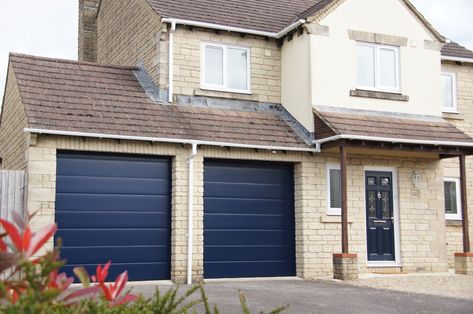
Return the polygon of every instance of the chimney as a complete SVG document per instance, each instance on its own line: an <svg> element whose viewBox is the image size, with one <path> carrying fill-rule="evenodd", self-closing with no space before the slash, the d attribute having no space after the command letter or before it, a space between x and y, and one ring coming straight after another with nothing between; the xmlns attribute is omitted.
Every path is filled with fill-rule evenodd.
<svg viewBox="0 0 473 314"><path fill-rule="evenodd" d="M97 62L97 16L101 1L102 0L79 0L79 25L78 48L78 57L79 61Z"/></svg>

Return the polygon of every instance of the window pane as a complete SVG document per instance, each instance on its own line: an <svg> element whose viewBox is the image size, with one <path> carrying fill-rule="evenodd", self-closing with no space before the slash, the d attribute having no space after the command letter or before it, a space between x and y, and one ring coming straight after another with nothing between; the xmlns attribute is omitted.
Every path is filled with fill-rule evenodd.
<svg viewBox="0 0 473 314"><path fill-rule="evenodd" d="M242 49L228 48L228 81L228 87L232 89L247 90L247 74L247 50Z"/></svg>
<svg viewBox="0 0 473 314"><path fill-rule="evenodd" d="M357 45L357 57L358 85L368 87L375 87L375 74L374 59L375 61L374 54L374 48L369 46Z"/></svg>
<svg viewBox="0 0 473 314"><path fill-rule="evenodd" d="M442 80L443 100L443 107L446 108L454 108L453 99L453 77L449 75L442 75Z"/></svg>
<svg viewBox="0 0 473 314"><path fill-rule="evenodd" d="M333 208L341 208L341 187L340 170L336 169L330 169L330 207Z"/></svg>
<svg viewBox="0 0 473 314"><path fill-rule="evenodd" d="M207 46L205 48L205 83L213 85L223 85L223 50L221 47Z"/></svg>
<svg viewBox="0 0 473 314"><path fill-rule="evenodd" d="M450 182L444 182L445 205L445 212L448 214L456 214L458 213L457 206L456 183L457 182L453 182L449 181Z"/></svg>
<svg viewBox="0 0 473 314"><path fill-rule="evenodd" d="M396 53L394 49L379 48L379 67L380 67L379 71L380 87L386 87L392 89L397 89L397 82Z"/></svg>

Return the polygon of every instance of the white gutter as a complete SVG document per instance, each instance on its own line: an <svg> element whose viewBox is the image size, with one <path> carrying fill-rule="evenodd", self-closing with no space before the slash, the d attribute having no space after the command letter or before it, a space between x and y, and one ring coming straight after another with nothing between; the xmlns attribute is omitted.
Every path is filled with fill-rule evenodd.
<svg viewBox="0 0 473 314"><path fill-rule="evenodd" d="M193 198L194 176L193 178L194 172L194 159L197 154L197 144L193 142L191 154L188 159L188 230L187 235L188 239L187 262L187 284L190 285L192 284L192 279L193 247Z"/></svg>
<svg viewBox="0 0 473 314"><path fill-rule="evenodd" d="M473 63L473 58L467 58L457 57L445 56L441 56L441 60L444 61L451 61L458 62L469 63Z"/></svg>
<svg viewBox="0 0 473 314"><path fill-rule="evenodd" d="M182 19L166 18L162 18L162 22L165 23L177 24L191 26L220 30L224 31L242 33L256 35L278 39L282 37L292 30L296 28L305 23L305 20L302 19L295 22L279 32L268 32L250 29L237 27L227 26L219 24L195 21Z"/></svg>
<svg viewBox="0 0 473 314"><path fill-rule="evenodd" d="M457 142L447 141L449 142L441 141L424 140L404 139L395 138L377 137L370 136L350 135L337 135L318 140L314 140L312 144L316 144L316 151L320 153L321 145L325 143L342 139L353 140L370 141L389 142L393 143L414 144L424 145L443 146L454 146L473 147L473 143L461 142Z"/></svg>
<svg viewBox="0 0 473 314"><path fill-rule="evenodd" d="M169 37L168 59L168 102L172 104L173 98L173 78L174 74L173 67L173 61L174 47L173 38L174 32L176 28L176 24L175 22L171 22Z"/></svg>
<svg viewBox="0 0 473 314"><path fill-rule="evenodd" d="M317 151L313 148L299 148L295 147L273 146L234 143L206 141L199 140L179 139L168 138L146 137L137 136L117 135L69 131L64 131L29 128L25 128L24 132L28 133L56 135L61 136L84 137L103 139L130 140L133 141L159 142L163 143L184 144L191 144L222 147L228 147L250 149L254 149L274 151L310 152L314 153Z"/></svg>

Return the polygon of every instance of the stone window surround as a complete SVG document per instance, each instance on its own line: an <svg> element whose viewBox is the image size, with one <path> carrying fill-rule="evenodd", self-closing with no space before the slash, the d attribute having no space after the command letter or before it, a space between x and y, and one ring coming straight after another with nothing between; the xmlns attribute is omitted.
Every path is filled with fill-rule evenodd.
<svg viewBox="0 0 473 314"><path fill-rule="evenodd" d="M402 101L406 102L409 101L409 96L398 93L386 92L380 91L376 91L360 89L356 89L354 90L350 90L350 96L355 97L371 98L388 100L397 101Z"/></svg>

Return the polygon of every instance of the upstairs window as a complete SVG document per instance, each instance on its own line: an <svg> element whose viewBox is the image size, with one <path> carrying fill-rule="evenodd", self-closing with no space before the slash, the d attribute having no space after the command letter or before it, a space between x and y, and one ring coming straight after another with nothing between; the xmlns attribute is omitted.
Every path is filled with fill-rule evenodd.
<svg viewBox="0 0 473 314"><path fill-rule="evenodd" d="M328 206L327 215L341 215L341 180L340 165L331 165L331 164L327 166L327 172L328 184L327 182L328 190Z"/></svg>
<svg viewBox="0 0 473 314"><path fill-rule="evenodd" d="M442 82L443 104L442 108L443 112L457 113L456 92L456 77L454 73L442 73Z"/></svg>
<svg viewBox="0 0 473 314"><path fill-rule="evenodd" d="M250 62L249 60L250 52L249 48L216 44L204 43L202 47L201 76L201 87L204 89L223 91L245 93L250 93Z"/></svg>
<svg viewBox="0 0 473 314"><path fill-rule="evenodd" d="M446 220L462 220L461 211L460 187L460 180L457 178L444 178L444 190L445 206Z"/></svg>
<svg viewBox="0 0 473 314"><path fill-rule="evenodd" d="M357 42L357 84L359 89L390 92L400 92L400 84L399 47Z"/></svg>

